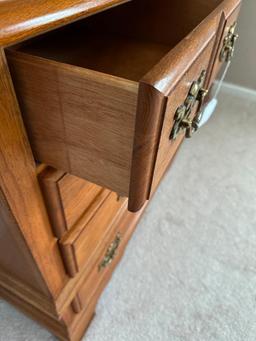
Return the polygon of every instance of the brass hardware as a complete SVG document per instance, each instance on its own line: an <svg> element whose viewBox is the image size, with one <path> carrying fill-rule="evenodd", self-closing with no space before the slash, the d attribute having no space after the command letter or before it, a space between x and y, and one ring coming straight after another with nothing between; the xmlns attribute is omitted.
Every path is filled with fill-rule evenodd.
<svg viewBox="0 0 256 341"><path fill-rule="evenodd" d="M109 246L103 259L100 264L99 263L98 270L99 272L111 264L116 255L116 253L121 241L121 236L119 232L116 237L112 243Z"/></svg>
<svg viewBox="0 0 256 341"><path fill-rule="evenodd" d="M237 24L237 22L234 22L229 29L228 32L227 36L224 39L223 46L220 55L220 59L223 63L223 61L229 62L233 57L235 48L236 39L237 40L239 36L236 33L235 35L235 31Z"/></svg>
<svg viewBox="0 0 256 341"><path fill-rule="evenodd" d="M206 72L207 71L203 70L198 80L193 82L191 86L188 94L184 102L176 111L174 118L174 125L170 135L170 139L175 140L179 134L181 132L185 130L185 137L190 138L194 132L198 130L199 124L202 117L202 113L201 111L204 100L209 90L205 90L203 87L206 77ZM197 110L198 114L193 118L191 118L191 114L194 107L197 102L199 102Z"/></svg>

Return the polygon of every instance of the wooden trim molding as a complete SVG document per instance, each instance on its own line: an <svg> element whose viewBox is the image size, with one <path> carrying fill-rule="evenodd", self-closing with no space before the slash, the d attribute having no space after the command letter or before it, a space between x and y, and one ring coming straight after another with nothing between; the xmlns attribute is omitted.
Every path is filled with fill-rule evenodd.
<svg viewBox="0 0 256 341"><path fill-rule="evenodd" d="M0 296L4 296L4 299L16 307L23 312L33 320L39 323L49 329L55 335L61 340L65 341L69 341L70 339L67 327L63 321L52 317L46 314L34 306L29 303L25 301L20 297L14 294L6 288L0 285Z"/></svg>
<svg viewBox="0 0 256 341"><path fill-rule="evenodd" d="M17 279L12 277L11 275L7 273L0 267L0 287L4 288L9 291L14 295L25 301L29 304L33 306L37 309L50 316L51 317L55 318L58 316L55 308L55 304L49 300L49 297L46 297L39 292L28 286L22 282Z"/></svg>
<svg viewBox="0 0 256 341"><path fill-rule="evenodd" d="M23 235L25 240L29 247L33 256L52 295L56 298L61 290L67 279L59 251L52 233L42 196L37 179L36 168L17 102L3 50L1 48L0 53L0 119L1 123L0 146L0 186Z"/></svg>
<svg viewBox="0 0 256 341"><path fill-rule="evenodd" d="M132 162L130 188L128 208L131 212L137 212L149 198L149 184L151 183L154 164L156 153L156 147L158 146L159 138L159 132L162 125L165 107L166 103L166 99L163 94L150 85L140 81L137 111L134 142Z"/></svg>
<svg viewBox="0 0 256 341"><path fill-rule="evenodd" d="M128 1L130 0L61 0L38 0L35 2L31 1L13 0L15 1L3 0L0 5L0 46L6 46L40 34L47 31L51 30L99 12Z"/></svg>

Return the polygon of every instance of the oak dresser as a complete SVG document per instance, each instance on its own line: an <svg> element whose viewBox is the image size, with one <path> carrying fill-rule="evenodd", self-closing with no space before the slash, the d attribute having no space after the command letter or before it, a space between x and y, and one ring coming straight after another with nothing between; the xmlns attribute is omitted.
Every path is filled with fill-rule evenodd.
<svg viewBox="0 0 256 341"><path fill-rule="evenodd" d="M211 100L213 83L232 58L237 37L235 31L241 0L130 0L3 0L0 4L0 173L0 295L47 328L61 340L81 340L94 314L97 301L124 252L127 244L144 210L170 165L182 141L193 136L200 126L205 107Z"/></svg>

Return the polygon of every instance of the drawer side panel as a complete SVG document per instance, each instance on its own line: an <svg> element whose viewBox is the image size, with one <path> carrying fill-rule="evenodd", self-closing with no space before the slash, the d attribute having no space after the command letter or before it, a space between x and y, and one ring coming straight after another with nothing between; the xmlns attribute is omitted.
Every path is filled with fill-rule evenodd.
<svg viewBox="0 0 256 341"><path fill-rule="evenodd" d="M134 82L124 80L114 77L81 68L60 63L15 51L9 51L8 56L15 87L34 155L37 160L80 177L117 192L121 195L128 196L135 120L138 90L138 85Z"/></svg>

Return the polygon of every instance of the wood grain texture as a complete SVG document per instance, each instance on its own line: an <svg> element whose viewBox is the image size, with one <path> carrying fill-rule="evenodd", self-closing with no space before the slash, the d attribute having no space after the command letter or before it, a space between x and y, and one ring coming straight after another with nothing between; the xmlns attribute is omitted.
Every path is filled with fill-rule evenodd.
<svg viewBox="0 0 256 341"><path fill-rule="evenodd" d="M121 257L128 240L130 237L137 223L138 215L130 213L126 210L122 210L119 216L115 220L112 226L111 230L104 241L103 245L94 260L90 273L86 280L79 290L76 298L80 301L80 305L84 308L88 306L92 298L99 289L102 282L106 282L106 278L108 278L113 271ZM121 241L116 252L115 256L113 260L106 268L99 270L99 266L104 258L107 251L112 242L114 242L117 235L121 238Z"/></svg>
<svg viewBox="0 0 256 341"><path fill-rule="evenodd" d="M130 175L137 95L137 83L73 66L24 54L20 52L11 51L9 55L10 62L17 93L34 154L36 159L54 167L83 178L124 195L128 196Z"/></svg>
<svg viewBox="0 0 256 341"><path fill-rule="evenodd" d="M86 329L89 325L93 317L98 298L102 290L96 293L86 310L84 309L78 314L74 312L71 306L68 307L65 312L61 318L53 318L44 313L29 303L16 296L6 288L0 286L0 294L2 297L36 322L45 327L55 335L59 340L66 341L80 341Z"/></svg>
<svg viewBox="0 0 256 341"><path fill-rule="evenodd" d="M115 223L115 227L105 241L100 253L98 253L94 260L94 264L98 264L106 249L116 232L119 231L123 234L122 243L116 257L109 268L104 271L100 277L100 280L91 287L88 293L86 283L87 274L77 276L68 283L68 285L62 293L62 298L65 305L59 318L50 315L43 311L40 307L36 308L34 305L27 301L27 297L23 298L16 295L15 291L10 292L8 288L2 287L0 282L0 294L7 300L20 309L26 314L49 329L55 335L61 340L78 341L83 337L85 331L94 315L95 308L100 295L110 279L115 268L122 256L126 246L136 227L138 222L142 215L147 205L141 210L135 214L131 213L126 210L118 217ZM71 305L75 298L76 308L81 304L81 308L76 313ZM79 295L75 295L79 292ZM87 293L89 298L87 298Z"/></svg>
<svg viewBox="0 0 256 341"><path fill-rule="evenodd" d="M136 120L135 139L133 157L129 209L135 212L150 196L150 185L156 186L160 180L160 173L164 174L164 170L167 166L167 163L171 161L170 152L172 148L168 148L160 157L157 153L161 137L162 140L167 138L160 135L162 131L161 125L164 120L164 110L168 96L176 86L179 92L178 85L180 80L207 47L211 41L215 40L215 46L218 45L217 37L220 30L220 22L223 11L228 16L232 11L233 7L241 2L238 0L221 1L198 3L185 1L185 5L191 10L187 13L193 13L196 9L195 17L199 16L202 20L202 16L208 15L187 37L179 42L177 46L170 51L164 58L144 76L140 82L140 91L144 90L144 95L139 93ZM145 121L145 113L147 109L152 107L160 97L159 93L162 94L162 103L158 100L158 107L163 109L148 114ZM161 158L164 164L163 171L159 173L159 169L153 169L158 166ZM177 142L173 144L172 156L176 151L179 143ZM142 152L142 149L151 150L151 155ZM154 117L156 117L155 126L152 122ZM167 146L169 143L169 137L165 142ZM146 136L148 131L153 135ZM149 95L155 92L155 96ZM173 120L169 123L173 125ZM130 3L125 6L131 6ZM135 174L139 175L135 178ZM154 179L155 175L158 178ZM155 89L150 91L151 88ZM157 157L157 163L155 163ZM140 175L144 174L144 177Z"/></svg>
<svg viewBox="0 0 256 341"><path fill-rule="evenodd" d="M41 292L34 288L31 282L33 279L33 272L27 272L31 269L24 270L24 274L27 274L27 280L23 280L23 278L18 278L13 275L9 269L7 270L1 267L0 270L0 287L4 288L14 295L25 301L35 308L40 310L45 314L53 318L57 318L57 314L54 302L54 300L49 298L49 295L42 294ZM17 260L16 262L18 263L18 258L14 258ZM30 283L26 283L29 279ZM41 285L43 283L41 279Z"/></svg>
<svg viewBox="0 0 256 341"><path fill-rule="evenodd" d="M33 257L26 243L22 234L19 230L18 225L0 188L0 214L1 218L0 223L0 278L6 272L11 278L15 279L31 289L31 291L35 291L49 299L50 294Z"/></svg>
<svg viewBox="0 0 256 341"><path fill-rule="evenodd" d="M59 244L62 254L67 272L72 277L76 275L80 268L83 264L78 263L78 260L75 246L78 239L83 237L83 233L87 226L96 214L98 216L98 212L103 204L110 194L109 190L103 189L91 200L89 207L88 205L87 209L83 213L77 223L73 225L69 232L64 235ZM66 241L66 239L70 241L63 245L61 241ZM101 226L101 222L99 222L99 227ZM99 236L99 244L101 239Z"/></svg>
<svg viewBox="0 0 256 341"><path fill-rule="evenodd" d="M212 84L216 77L216 75L214 75L213 69L216 62L217 57L218 58L217 54L220 47L221 41L222 41L223 33L226 23L225 15L223 11L221 14L217 32L216 31L216 36L214 46L212 50L210 61L207 74L206 77L205 85L204 85L206 89L211 89ZM210 90L209 92L206 101L210 99Z"/></svg>
<svg viewBox="0 0 256 341"><path fill-rule="evenodd" d="M138 39L138 37L126 37L125 32L113 33L109 33L105 32L105 26L100 31L101 23L99 19L92 26L90 18L62 28L26 42L15 47L19 51L32 55L91 70L137 82L171 49L172 44L156 42L152 39Z"/></svg>
<svg viewBox="0 0 256 341"><path fill-rule="evenodd" d="M151 70L143 77L142 81L152 86L167 97L170 92L178 83L183 74L187 71L210 42L216 35L221 14L221 11L214 10L207 18L207 20L202 21L192 32L173 49Z"/></svg>
<svg viewBox="0 0 256 341"><path fill-rule="evenodd" d="M205 85L208 89L218 73L214 72L213 65L218 64L218 53L219 47L223 38L223 29L226 23L222 18L226 16L232 20L232 15L238 15L240 0L228 0L222 2L206 21L199 25L187 39L178 45L176 51L171 51L168 57L167 55L165 60L160 61L164 66L164 62L168 63L168 58L171 57L170 62L174 64L172 68L173 73L166 77L164 82L160 81L162 77L155 78L161 69L159 64L144 77L144 81L149 82L160 90L163 91L168 99L159 146L154 172L152 186L151 190L154 191L159 184L165 172L176 153L184 137L180 136L176 141L169 141L170 130L173 125L173 117L178 106L183 103L188 91L188 85L197 77L195 73L200 74L202 68L207 69L207 77ZM189 62L185 60L188 53L191 57Z"/></svg>
<svg viewBox="0 0 256 341"><path fill-rule="evenodd" d="M83 214L82 197L91 190L74 179L65 183L64 170L107 186L130 198L130 208L136 211L155 190L182 140L183 136L173 143L167 142L176 106L184 97L188 86L202 66L206 66L211 54L209 79L214 79L217 69L218 41L221 36L220 19L223 26L236 18L238 12L234 12L240 0L183 1L151 0L134 1L89 19L88 27L95 30L90 42L89 60L95 72L78 67L71 60L75 53L61 54L61 58L68 57L69 66L62 60L56 61L29 55L23 56L20 71L24 77L20 98L29 93L31 113L39 108L39 116L27 119L27 124L38 125L39 129L35 137L29 136L33 146L43 136L40 153L48 159L52 151L50 162L62 170L56 178L57 187L50 189L57 200L50 204L51 210L57 208L62 215L61 219L67 223L60 232L63 245L68 248L65 261L80 270L71 280L66 275L61 256L50 226L38 184L36 168L17 104L3 50L0 53L0 108L1 127L0 146L0 211L2 209L4 242L0 252L0 265L4 267L0 272L0 294L43 323L61 339L74 341L79 340L93 315L97 300L110 277L143 210L136 214L127 212L122 216L118 230L126 231L122 240L121 250L116 259L106 271L98 275L96 266L115 235L112 220L102 224L101 214ZM12 44L123 2L102 0L82 1L42 1L3 0L0 5L0 46ZM9 263L7 245L15 245L15 239L18 246L12 252L21 255L15 267ZM102 54L95 53L93 46L109 48L108 58L102 60ZM121 48L120 59L112 60L116 49ZM86 206L86 211L97 211L99 206ZM103 215L104 222L111 215L112 209ZM26 76L36 70L31 81ZM39 122L38 118L47 117L46 123ZM121 32L121 39L111 37ZM48 129L50 133L49 142L45 137ZM86 61L78 48L81 61ZM91 93L96 98L95 102L90 100ZM58 115L53 118L52 113L57 110ZM24 277L29 268L29 279ZM89 194L85 201L92 202ZM72 193L76 195L76 200L72 201ZM209 45L215 40L214 49ZM113 215L117 219L114 204ZM16 58L18 50L11 55ZM40 81L41 89L35 86ZM60 101L59 91L64 99ZM68 229L67 237L63 237Z"/></svg>
<svg viewBox="0 0 256 341"><path fill-rule="evenodd" d="M76 224L83 219L82 217L86 211L90 208L95 199L103 192L107 193L103 195L103 199L111 191L105 190L101 187L89 182L71 175L67 174L58 182L58 186L60 191L60 195L62 202L68 229L70 229ZM97 210L97 206L96 204L95 210Z"/></svg>
<svg viewBox="0 0 256 341"><path fill-rule="evenodd" d="M230 11L223 12L223 23L221 35L221 40L220 38L219 44L215 52L214 61L212 67L211 75L208 81L208 86L210 87L214 81L218 77L221 70L225 65L226 63L220 60L220 55L224 40L227 34L230 27L233 23L237 21L240 11L241 7L241 3L239 2L234 2L233 7L228 10Z"/></svg>
<svg viewBox="0 0 256 341"><path fill-rule="evenodd" d="M126 2L128 0L64 0L60 1L56 0L37 0L36 2L29 0L2 0L0 6L0 46L6 46L53 29L98 12L119 4Z"/></svg>
<svg viewBox="0 0 256 341"><path fill-rule="evenodd" d="M211 55L215 41L215 38L213 38L206 47L204 51L202 51L197 60L191 65L190 69L185 72L183 76L179 82L171 92L167 98L167 102L165 116L163 124L159 146L157 156L153 179L152 188L153 192L157 188L165 172L173 158L179 146L182 142L184 138L184 134L181 134L175 141L169 139L174 120L174 116L177 109L184 102L186 98L192 83L199 78L202 70L208 70L209 73L210 59Z"/></svg>
<svg viewBox="0 0 256 341"><path fill-rule="evenodd" d="M78 297L77 296L72 300L71 305L71 306L75 313L77 313L77 314L81 312L82 310L81 302L80 301Z"/></svg>
<svg viewBox="0 0 256 341"><path fill-rule="evenodd" d="M53 237L37 180L36 173L36 169L19 110L10 78L4 54L1 49L0 54L0 117L1 123L0 146L0 184L2 191L22 234L41 273L44 280L53 296L57 296L65 283L66 277L57 245Z"/></svg>
<svg viewBox="0 0 256 341"><path fill-rule="evenodd" d="M143 209L136 213L132 213L126 210L115 222L115 227L112 232L112 237L110 234L108 240L105 241L105 245L102 251L106 250L108 246L112 241L114 237L118 231L122 234L122 240L116 256L110 266L103 271L99 276L95 275L95 271L99 262L104 253L98 255L99 257L95 259L95 266L93 270L88 276L90 282L93 282L93 286L89 288L87 285L87 280L79 283L79 285L77 289L78 291L77 299L79 299L83 310L75 319L72 324L71 330L76 329L76 336L79 330L78 326L80 325L80 338L83 334L85 328L81 322L84 311L90 311L94 301L94 308L97 301L102 292L109 281L116 267L124 253L127 245L147 205L144 205Z"/></svg>
<svg viewBox="0 0 256 341"><path fill-rule="evenodd" d="M129 207L130 211L136 211L150 196L151 185L160 181L154 178L158 170L154 171L154 167L157 167L156 159L160 157L157 155L164 117L166 116L166 109L168 94L175 87L179 93L178 81L189 69L198 58L198 57L215 37L218 27L220 13L216 14L211 14L207 21L201 23L186 39L181 41L176 48L169 53L151 70L143 78L140 83L140 89L138 99L137 113L133 154L130 194ZM170 157L168 161L168 154L163 154L160 158L165 162L170 162ZM166 143L169 144L169 135ZM169 128L171 130L173 119ZM173 151L174 154L176 148Z"/></svg>
<svg viewBox="0 0 256 341"><path fill-rule="evenodd" d="M50 167L45 167L42 172L39 172L38 177L45 204L51 224L52 229L55 237L61 238L68 229L67 224L65 217L65 212L61 198L59 189L58 182L65 174L63 171L59 171L54 169Z"/></svg>
<svg viewBox="0 0 256 341"><path fill-rule="evenodd" d="M136 212L141 208L149 197L150 186L152 179L152 175L159 138L159 134L162 124L165 109L166 101L164 97L160 92L150 85L140 82L137 110L137 116L135 129L133 153L130 184L129 201L128 205L130 212Z"/></svg>
<svg viewBox="0 0 256 341"><path fill-rule="evenodd" d="M209 0L211 1L196 0L192 1L188 0L176 1L178 0L133 0L121 6L117 6L109 11L102 12L87 19L86 22L90 29L99 33L121 35L125 38L129 37L131 39L145 42L147 41L169 46L169 51L173 48L188 35L213 11L222 3L222 0ZM147 59L147 54L144 58Z"/></svg>
<svg viewBox="0 0 256 341"><path fill-rule="evenodd" d="M102 201L111 192L96 185L48 166L43 169L38 175L38 177L48 213L54 233L57 238L62 238L66 232L75 226L84 225L89 218L88 214L85 214L88 209L92 212L93 208L95 211L101 203L99 196L103 196Z"/></svg>
<svg viewBox="0 0 256 341"><path fill-rule="evenodd" d="M117 194L111 192L107 190L102 188L100 192L95 196L91 198L90 205L88 202L88 206L84 211L77 223L73 225L71 229L61 238L61 240L64 244L68 243L74 243L79 237L85 228L86 225L91 221L94 216L98 214L99 210L101 210L104 203L105 202L111 199L111 198L116 200L113 201L118 203L117 200Z"/></svg>
<svg viewBox="0 0 256 341"><path fill-rule="evenodd" d="M0 296L13 305L19 310L25 314L33 320L38 323L45 327L58 337L59 340L68 341L73 341L69 336L68 330L65 324L61 321L56 318L56 320L35 307L25 300L18 296L17 296L12 292L7 289L9 288L2 287L0 284Z"/></svg>
<svg viewBox="0 0 256 341"><path fill-rule="evenodd" d="M95 315L95 309L99 298L99 294L94 296L89 306L85 309L81 310L79 314L77 312L71 324L66 323L69 327L68 330L69 338L68 336L68 341L81 341L86 331L93 319ZM73 317L71 312L68 313Z"/></svg>
<svg viewBox="0 0 256 341"><path fill-rule="evenodd" d="M217 34L221 15L224 12L227 17L232 13L234 6L237 6L242 0L223 0L212 12L208 13L208 16L184 39L179 42L177 46L173 49L151 70L143 77L142 81L153 86L164 94L168 96L169 93L174 86L179 80L187 69L191 66L205 48L209 42ZM203 3L207 6L208 1ZM190 2L192 7L194 3Z"/></svg>
<svg viewBox="0 0 256 341"><path fill-rule="evenodd" d="M74 226L60 241L60 246L64 254L73 255L73 257L67 266L72 277L73 276L85 267L90 268L91 264L91 260L97 252L102 243L109 234L112 228L112 223L120 212L127 208L127 200L117 200L117 196L115 193L111 193L102 203L96 212L94 211L90 220L84 225ZM85 213L90 214L90 209Z"/></svg>
<svg viewBox="0 0 256 341"><path fill-rule="evenodd" d="M171 62L177 63L173 67L174 73L170 78L173 89L167 82L161 83L154 79L154 74L160 71L153 70L145 76L145 80L150 82L158 87L160 84L168 99L157 156L153 178L152 187L153 192L157 188L165 172L177 151L178 148L185 136L179 136L176 141L170 141L169 138L175 112L179 105L182 104L188 92L189 86L200 73L203 68L207 70L207 77L205 85L208 89L212 82L216 77L216 73L213 69L216 59L218 65L218 52L220 44L222 40L223 29L226 23L223 19L223 13L231 19L235 8L240 5L240 1L228 1L223 2L210 16L207 21L203 22L189 37L184 44L179 44L175 53L177 53L176 58L172 58ZM184 47L188 55L193 56L188 63L183 59L186 55L183 49ZM238 8L235 12L238 13ZM197 39L195 35L197 33ZM176 75L177 70L179 70Z"/></svg>
<svg viewBox="0 0 256 341"><path fill-rule="evenodd" d="M22 47L16 51L10 51L9 57L18 96L35 156L38 160L111 189L122 195L129 196L129 210L134 211L138 210L149 196L150 188L163 116L167 93L186 69L193 63L212 37L216 34L217 25L220 15L219 1L213 1L209 4L198 4L191 7L190 2L185 1L186 8L193 10L193 16L184 18L186 29L176 20L171 24L176 26L170 37L165 31L166 14L170 20L180 7L176 2L163 9L167 2L162 0L162 7L151 0L148 4L148 12L144 16L140 2L133 2L86 20L77 27L83 34L86 44L79 43L80 38L76 36L76 26L54 33ZM120 23L120 19L125 19L133 9L135 31ZM159 31L150 28L151 42L145 27L154 19L159 25ZM130 79L138 80L147 70L151 69L140 83L140 91L138 97L138 84ZM201 23L186 39L182 39L197 23ZM113 27L114 23L120 25L118 35ZM66 41L71 41L71 48L66 50ZM150 42L151 48L145 49L145 44ZM188 61L188 49L192 56ZM113 74L127 79L112 77ZM113 24L106 27L107 20ZM183 40L173 49L179 39ZM41 87L36 87L39 79ZM140 61L143 55L144 62Z"/></svg>
<svg viewBox="0 0 256 341"><path fill-rule="evenodd" d="M65 287L61 294L56 302L57 309L61 315L65 311L82 286L85 285L85 280L89 275L97 261L99 257L103 252L103 251L109 243L108 239L112 232L119 228L122 228L123 225L126 226L127 231L134 230L148 203L148 201L141 210L136 213L132 213L125 209L121 209L118 215L113 221L113 224L109 230L109 234L105 234L105 239L101 241L101 244L97 251L93 255L90 260L90 266L84 266L79 273L68 282Z"/></svg>

